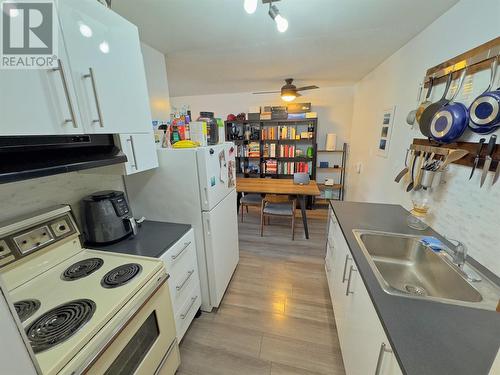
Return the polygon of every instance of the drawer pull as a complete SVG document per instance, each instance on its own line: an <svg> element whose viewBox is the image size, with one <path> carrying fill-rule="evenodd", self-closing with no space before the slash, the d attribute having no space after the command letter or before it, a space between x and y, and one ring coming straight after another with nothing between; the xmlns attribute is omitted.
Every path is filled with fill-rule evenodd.
<svg viewBox="0 0 500 375"><path fill-rule="evenodd" d="M186 243L185 243L183 248L176 254L172 255L171 258L173 260L177 259L189 246L191 243L191 241L190 241Z"/></svg>
<svg viewBox="0 0 500 375"><path fill-rule="evenodd" d="M182 290L185 285L188 281L194 272L194 269L190 271L189 270L186 277L181 284L176 286L176 290L178 291Z"/></svg>
<svg viewBox="0 0 500 375"><path fill-rule="evenodd" d="M350 291L351 282L352 278L352 273L357 271L351 264L349 274L348 281L346 289L346 296L349 296L349 294L354 294L354 292L352 291Z"/></svg>
<svg viewBox="0 0 500 375"><path fill-rule="evenodd" d="M385 353L390 353L394 352L391 350L393 349L387 348L385 343L382 343L380 349L376 367L375 374L376 375L380 375L380 373L382 366L382 362L384 354Z"/></svg>
<svg viewBox="0 0 500 375"><path fill-rule="evenodd" d="M181 319L185 319L187 315L193 306L195 302L198 297L199 296L196 296L191 298L191 302L187 309L186 308L185 312L180 315Z"/></svg>
<svg viewBox="0 0 500 375"><path fill-rule="evenodd" d="M352 260L352 258L350 258L348 254L346 254L345 259L344 268L343 272L342 283L343 283L347 280L346 275L347 268L347 264L349 260Z"/></svg>

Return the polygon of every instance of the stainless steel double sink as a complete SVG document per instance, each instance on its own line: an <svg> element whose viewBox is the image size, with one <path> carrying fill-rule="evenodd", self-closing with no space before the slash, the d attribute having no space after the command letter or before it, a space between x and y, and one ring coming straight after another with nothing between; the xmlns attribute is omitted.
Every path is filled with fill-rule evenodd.
<svg viewBox="0 0 500 375"><path fill-rule="evenodd" d="M421 242L421 237L394 233L359 230L352 230L382 289L387 293L412 298L426 299L440 302L463 305L485 309L495 310L500 297L500 288L466 263L465 267L482 280L473 282L468 280L468 274L450 261L446 251L435 252Z"/></svg>

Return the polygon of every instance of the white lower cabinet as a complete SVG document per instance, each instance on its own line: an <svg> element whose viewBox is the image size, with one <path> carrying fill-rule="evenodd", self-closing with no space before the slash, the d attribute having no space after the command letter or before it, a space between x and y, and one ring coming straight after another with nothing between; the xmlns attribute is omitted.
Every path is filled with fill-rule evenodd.
<svg viewBox="0 0 500 375"><path fill-rule="evenodd" d="M187 233L172 246L161 258L165 262L166 269L170 276L169 285L176 327L177 339L180 342L201 305L201 293L199 275L198 271L194 230L190 229Z"/></svg>
<svg viewBox="0 0 500 375"><path fill-rule="evenodd" d="M333 212L330 207L328 223L327 250L325 265L330 293L334 310L335 318L346 374L351 375L398 375L402 374L401 370L393 353L380 321L356 266Z"/></svg>

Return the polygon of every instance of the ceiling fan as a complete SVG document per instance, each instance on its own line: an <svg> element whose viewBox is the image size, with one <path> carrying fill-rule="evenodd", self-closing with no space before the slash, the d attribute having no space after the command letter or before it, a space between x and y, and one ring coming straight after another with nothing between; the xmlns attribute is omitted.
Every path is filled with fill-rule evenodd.
<svg viewBox="0 0 500 375"><path fill-rule="evenodd" d="M302 91L314 89L318 89L319 87L315 85L301 87L297 88L293 83L293 78L285 79L286 85L282 86L280 91L274 91L256 92L252 94L263 94L276 93L280 93L283 100L288 102L292 101L297 97L302 96L298 91Z"/></svg>

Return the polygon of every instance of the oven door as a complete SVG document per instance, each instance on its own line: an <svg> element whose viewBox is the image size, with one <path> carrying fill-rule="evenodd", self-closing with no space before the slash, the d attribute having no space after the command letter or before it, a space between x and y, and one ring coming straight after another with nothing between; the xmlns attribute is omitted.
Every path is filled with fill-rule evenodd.
<svg viewBox="0 0 500 375"><path fill-rule="evenodd" d="M168 286L166 281L137 313L105 350L89 370L87 374L99 374L112 375L125 374L148 375L161 373L163 375L173 375L180 364L180 358L176 335Z"/></svg>

